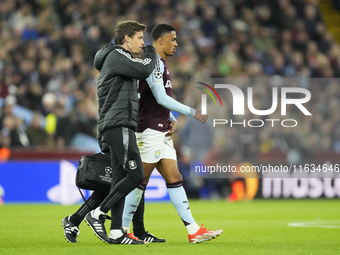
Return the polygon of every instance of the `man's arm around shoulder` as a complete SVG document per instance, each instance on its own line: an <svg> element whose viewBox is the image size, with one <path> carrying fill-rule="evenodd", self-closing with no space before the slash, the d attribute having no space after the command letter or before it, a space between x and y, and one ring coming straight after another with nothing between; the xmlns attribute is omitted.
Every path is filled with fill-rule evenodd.
<svg viewBox="0 0 340 255"><path fill-rule="evenodd" d="M126 52L123 48L115 49L112 61L110 61L110 65L114 73L118 75L123 76L131 77L137 79L144 79L148 77L152 72L155 67L156 63L156 58L157 54L155 48L151 45L147 45L144 49L144 55L143 59L137 58L133 58L130 53Z"/></svg>

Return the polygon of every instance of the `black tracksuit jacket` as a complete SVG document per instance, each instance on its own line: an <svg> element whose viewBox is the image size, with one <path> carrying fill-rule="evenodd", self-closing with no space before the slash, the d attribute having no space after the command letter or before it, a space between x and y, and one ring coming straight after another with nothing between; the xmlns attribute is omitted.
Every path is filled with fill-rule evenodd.
<svg viewBox="0 0 340 255"><path fill-rule="evenodd" d="M111 43L96 53L94 61L95 68L99 70L100 74L98 78L98 94L99 110L98 131L101 135L105 130L117 127L127 127L132 129L135 131L137 125L138 115L138 108L137 83L137 79L146 79L152 72L155 67L157 54L154 47L149 45L144 48L144 57L141 59L132 57L130 52L121 47Z"/></svg>

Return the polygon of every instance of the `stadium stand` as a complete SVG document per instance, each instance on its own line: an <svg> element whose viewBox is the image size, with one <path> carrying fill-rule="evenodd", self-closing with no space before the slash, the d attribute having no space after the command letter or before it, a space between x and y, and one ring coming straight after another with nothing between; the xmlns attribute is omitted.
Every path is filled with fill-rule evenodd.
<svg viewBox="0 0 340 255"><path fill-rule="evenodd" d="M242 77L246 78L279 76L283 77L340 78L340 46L336 44L332 34L334 28L325 25L317 0L217 0L213 1L203 0L159 0L127 0L121 1L97 0L23 1L0 1L0 147L8 147L14 152L35 148L39 150L80 149L85 147L90 151L97 151L96 132L97 105L96 82L99 73L93 67L94 53L114 38L113 28L118 21L128 19L137 20L147 25L146 43L151 44L149 33L154 25L162 22L172 24L178 32L178 52L167 61L173 77L173 95L177 100L188 104L190 92L190 77ZM231 152L231 157L247 159L272 153L281 155L290 151L302 156L309 156L319 153L340 153L340 114L334 114L331 119L327 113L339 111L340 86L327 84L320 91L316 88L308 88L321 96L313 100L318 116L305 123L302 131L282 134L261 130L253 132L242 128L230 135L228 145L236 145L233 150L240 152L236 155ZM178 133L175 137L179 154L179 162L186 176L189 171L189 146L188 141L189 119L178 115ZM211 160L216 149L206 141L201 155L208 155L204 160ZM202 184L201 180L191 180L193 195ZM245 143L239 143L245 136L249 138ZM197 132L209 132L209 130L198 130Z"/></svg>

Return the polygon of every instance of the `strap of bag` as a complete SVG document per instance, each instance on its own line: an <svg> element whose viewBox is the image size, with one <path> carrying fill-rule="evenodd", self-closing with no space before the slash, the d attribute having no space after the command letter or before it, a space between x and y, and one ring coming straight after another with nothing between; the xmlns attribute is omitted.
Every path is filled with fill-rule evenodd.
<svg viewBox="0 0 340 255"><path fill-rule="evenodd" d="M86 203L86 200L83 194L80 189L79 187L78 189L79 191L85 203Z"/></svg>

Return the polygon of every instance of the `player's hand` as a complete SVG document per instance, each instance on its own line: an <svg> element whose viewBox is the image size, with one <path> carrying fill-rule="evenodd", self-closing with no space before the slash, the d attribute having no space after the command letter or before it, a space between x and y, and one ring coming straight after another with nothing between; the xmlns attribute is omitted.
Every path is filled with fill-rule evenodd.
<svg viewBox="0 0 340 255"><path fill-rule="evenodd" d="M170 137L169 141L170 140L172 139L172 135L173 135L176 129L176 121L171 121L170 124L170 129L168 133L167 132L166 136L170 136Z"/></svg>
<svg viewBox="0 0 340 255"><path fill-rule="evenodd" d="M208 120L208 115L202 115L201 110L196 110L196 112L194 118L199 121L203 124Z"/></svg>
<svg viewBox="0 0 340 255"><path fill-rule="evenodd" d="M145 59L143 58L145 58L145 54L150 52L154 49L153 45L144 45L140 54L139 53L139 58Z"/></svg>
<svg viewBox="0 0 340 255"><path fill-rule="evenodd" d="M143 51L145 52L149 52L155 49L153 45L149 44L151 45L146 45L143 47Z"/></svg>

